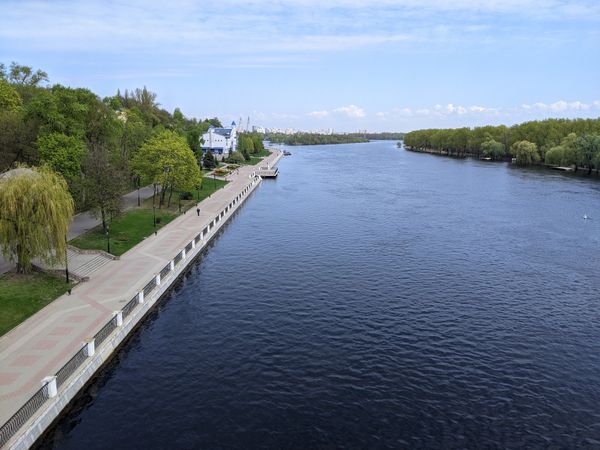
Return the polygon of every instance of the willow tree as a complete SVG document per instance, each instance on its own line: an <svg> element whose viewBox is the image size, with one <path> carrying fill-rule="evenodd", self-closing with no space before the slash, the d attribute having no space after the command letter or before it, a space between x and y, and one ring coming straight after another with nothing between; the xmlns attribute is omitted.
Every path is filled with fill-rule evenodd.
<svg viewBox="0 0 600 450"><path fill-rule="evenodd" d="M534 143L526 140L522 140L514 143L511 147L511 154L516 157L516 161L518 165L524 166L534 164L540 162L540 157L537 145Z"/></svg>
<svg viewBox="0 0 600 450"><path fill-rule="evenodd" d="M32 260L37 259L48 264L54 264L64 259L68 227L73 215L73 201L68 191L66 182L63 178L46 167L36 168L19 167L0 175L0 247L5 258L12 262L16 262L18 273L25 273L31 270Z"/></svg>

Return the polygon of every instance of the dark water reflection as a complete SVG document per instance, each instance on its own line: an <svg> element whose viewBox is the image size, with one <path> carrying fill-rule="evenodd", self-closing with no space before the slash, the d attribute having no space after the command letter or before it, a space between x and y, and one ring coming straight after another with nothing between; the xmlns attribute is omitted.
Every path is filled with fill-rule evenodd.
<svg viewBox="0 0 600 450"><path fill-rule="evenodd" d="M382 143L292 148L293 156L283 159L278 181L265 181L215 244L80 401L77 409L63 419L45 445L49 448L71 449L140 448L485 448L600 447L600 257L600 183L546 172L520 170L502 165L408 153L394 148L394 143ZM584 212L596 220L582 220Z"/></svg>

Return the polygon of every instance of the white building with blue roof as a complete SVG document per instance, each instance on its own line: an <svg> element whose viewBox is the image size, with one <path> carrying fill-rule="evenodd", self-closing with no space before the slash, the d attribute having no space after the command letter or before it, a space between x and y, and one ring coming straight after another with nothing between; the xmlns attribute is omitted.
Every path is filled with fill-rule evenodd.
<svg viewBox="0 0 600 450"><path fill-rule="evenodd" d="M227 156L232 152L236 150L237 142L237 126L235 122L232 122L230 127L222 127L222 128L210 126L207 132L202 135L202 143L201 143L203 152L210 150L213 154Z"/></svg>

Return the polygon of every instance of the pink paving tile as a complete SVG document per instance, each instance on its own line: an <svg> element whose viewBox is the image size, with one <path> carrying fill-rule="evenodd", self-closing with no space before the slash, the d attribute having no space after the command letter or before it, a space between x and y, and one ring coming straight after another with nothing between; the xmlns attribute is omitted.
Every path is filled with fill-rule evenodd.
<svg viewBox="0 0 600 450"><path fill-rule="evenodd" d="M31 366L37 362L41 357L40 356L32 355L24 355L17 357L10 365L14 367L27 367Z"/></svg>
<svg viewBox="0 0 600 450"><path fill-rule="evenodd" d="M19 376L19 374L15 373L0 373L0 385L8 385L14 382Z"/></svg>
<svg viewBox="0 0 600 450"><path fill-rule="evenodd" d="M86 318L86 316L84 315L71 315L66 318L66 321L69 322L74 323L78 323L83 322Z"/></svg>
<svg viewBox="0 0 600 450"><path fill-rule="evenodd" d="M122 292L122 289L114 288L110 288L108 289L103 289L103 291L101 292L108 294L116 294Z"/></svg>
<svg viewBox="0 0 600 450"><path fill-rule="evenodd" d="M69 334L75 328L69 327L58 327L49 333L49 334L53 336L63 336Z"/></svg>
<svg viewBox="0 0 600 450"><path fill-rule="evenodd" d="M35 343L33 347L36 350L46 350L50 349L54 347L58 344L58 341L54 340L40 340Z"/></svg>

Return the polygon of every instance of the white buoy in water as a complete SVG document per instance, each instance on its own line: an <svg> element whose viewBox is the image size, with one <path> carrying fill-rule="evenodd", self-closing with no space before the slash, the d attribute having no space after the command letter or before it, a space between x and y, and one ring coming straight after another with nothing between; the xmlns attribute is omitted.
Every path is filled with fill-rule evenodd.
<svg viewBox="0 0 600 450"><path fill-rule="evenodd" d="M591 219L591 217L590 217L586 214L584 214L583 219L586 220Z"/></svg>

